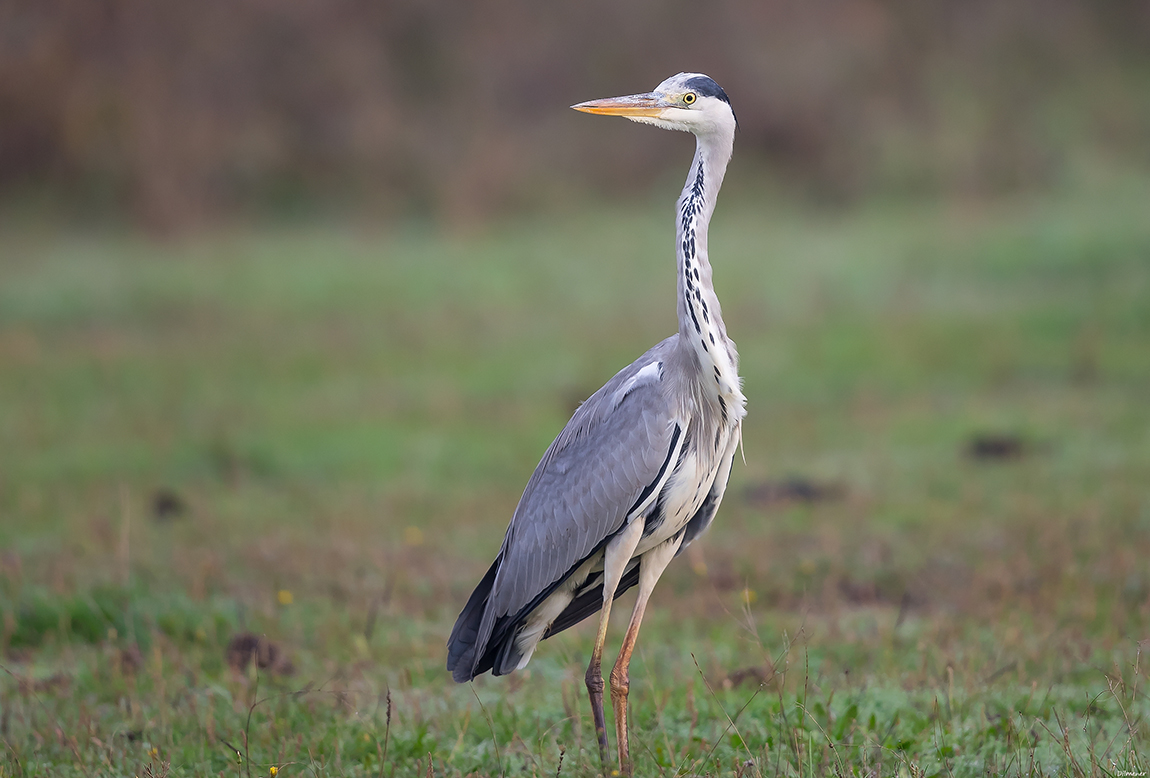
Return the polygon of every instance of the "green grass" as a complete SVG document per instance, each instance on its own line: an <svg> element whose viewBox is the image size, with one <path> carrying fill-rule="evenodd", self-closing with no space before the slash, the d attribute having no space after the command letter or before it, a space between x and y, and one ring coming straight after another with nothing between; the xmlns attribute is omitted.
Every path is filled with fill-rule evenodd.
<svg viewBox="0 0 1150 778"><path fill-rule="evenodd" d="M502 227L476 236L439 236L415 228L382 234L314 226L159 245L125 237L9 232L0 239L0 775L50 775L334 775L595 775L598 760L582 682L592 623L545 642L527 671L456 687L444 673L444 642L455 615L496 551L525 479L576 403L675 326L669 207L663 203ZM731 191L713 224L711 253L728 328L739 344L749 403L744 454L713 530L669 570L655 594L632 667L632 746L639 775L1122 775L1146 771L1148 701L1139 650L1150 631L1150 182L1133 181L989 204L877 204L844 213L811 212ZM291 674L229 669L225 646L242 630L267 635L291 662ZM1022 457L978 462L965 453L973 435L1018 435ZM764 501L760 487L789 477L826 487L828 500ZM158 493L174 492L184 511L163 522L152 516ZM616 649L630 598L625 598L608 645Z"/></svg>

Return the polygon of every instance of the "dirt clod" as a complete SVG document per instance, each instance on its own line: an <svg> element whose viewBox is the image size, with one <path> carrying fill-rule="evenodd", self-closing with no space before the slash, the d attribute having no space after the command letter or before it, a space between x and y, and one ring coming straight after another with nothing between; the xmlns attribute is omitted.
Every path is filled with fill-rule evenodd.
<svg viewBox="0 0 1150 778"><path fill-rule="evenodd" d="M800 476L792 476L778 481L764 481L747 488L743 496L747 502L764 507L773 507L802 502L807 504L837 500L845 496L846 490L840 483L823 483Z"/></svg>
<svg viewBox="0 0 1150 778"><path fill-rule="evenodd" d="M971 459L985 461L996 461L1016 459L1020 458L1027 452L1027 445L1021 437L1012 434L994 433L980 433L971 437L966 446L966 453Z"/></svg>
<svg viewBox="0 0 1150 778"><path fill-rule="evenodd" d="M263 636L248 632L243 632L236 635L229 641L226 651L228 665L238 672L245 671L253 661L259 669L282 675L290 675L294 670L290 661L280 647Z"/></svg>
<svg viewBox="0 0 1150 778"><path fill-rule="evenodd" d="M169 488L159 488L152 493L151 500L151 511L153 519L158 522L164 522L182 518L187 512L187 505L179 493Z"/></svg>

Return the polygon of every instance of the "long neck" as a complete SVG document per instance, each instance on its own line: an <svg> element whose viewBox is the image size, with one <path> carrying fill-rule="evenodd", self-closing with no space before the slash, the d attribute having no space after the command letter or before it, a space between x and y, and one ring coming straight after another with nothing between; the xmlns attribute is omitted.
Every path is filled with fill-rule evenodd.
<svg viewBox="0 0 1150 778"><path fill-rule="evenodd" d="M697 357L700 370L699 381L716 390L720 396L740 396L737 372L737 357L733 344L728 341L719 303L712 284L712 272L707 249L708 226L731 153L733 139L729 134L699 136L695 156L677 207L678 307L680 346Z"/></svg>

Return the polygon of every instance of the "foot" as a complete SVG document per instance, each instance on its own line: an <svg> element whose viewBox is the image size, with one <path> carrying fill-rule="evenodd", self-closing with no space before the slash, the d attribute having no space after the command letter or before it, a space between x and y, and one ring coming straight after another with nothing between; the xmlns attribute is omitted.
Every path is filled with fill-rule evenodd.
<svg viewBox="0 0 1150 778"><path fill-rule="evenodd" d="M588 669L585 679L591 705L602 766L605 774L609 774L610 757L603 706L603 693L605 686L601 673L601 668L598 662L592 662Z"/></svg>
<svg viewBox="0 0 1150 778"><path fill-rule="evenodd" d="M628 673L625 667L617 665L611 674L611 691L617 734L617 739L619 754L619 768L621 775L629 777L632 775L632 767L629 755L629 742L627 722L628 706L629 680Z"/></svg>

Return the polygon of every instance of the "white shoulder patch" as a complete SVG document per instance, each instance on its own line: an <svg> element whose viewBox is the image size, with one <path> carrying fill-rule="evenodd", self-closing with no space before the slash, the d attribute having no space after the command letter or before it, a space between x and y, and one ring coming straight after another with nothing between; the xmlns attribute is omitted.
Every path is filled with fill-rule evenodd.
<svg viewBox="0 0 1150 778"><path fill-rule="evenodd" d="M643 367L618 390L613 398L613 407L617 407L631 391L641 386L659 382L662 378L662 362L651 362Z"/></svg>
<svg viewBox="0 0 1150 778"><path fill-rule="evenodd" d="M628 383L628 388L645 383L661 380L661 372L662 362L652 362L640 369L632 379Z"/></svg>

